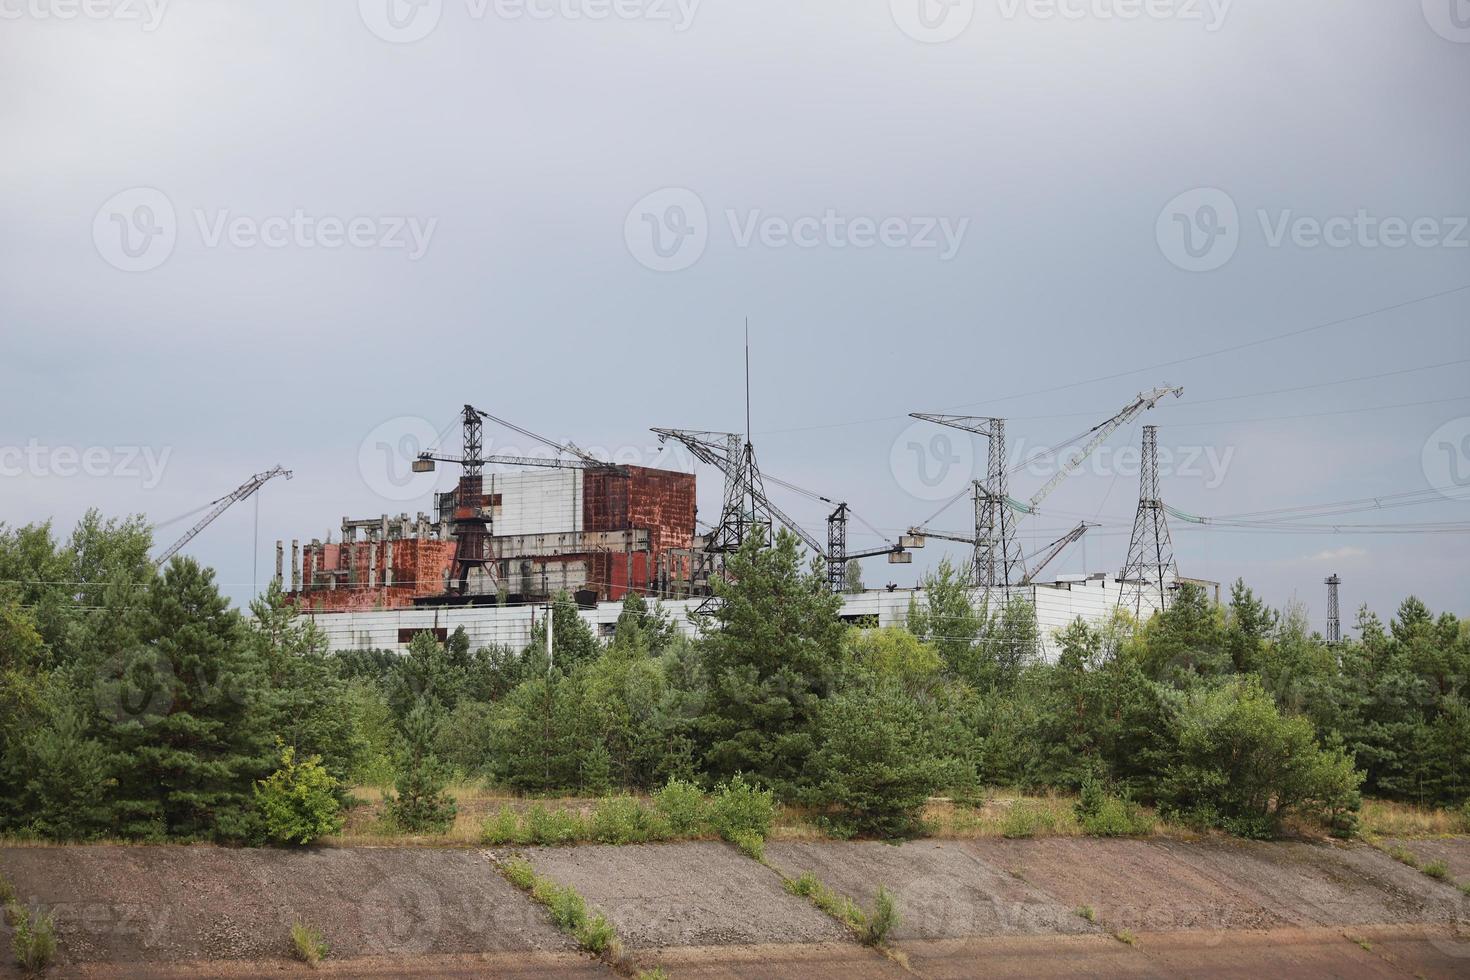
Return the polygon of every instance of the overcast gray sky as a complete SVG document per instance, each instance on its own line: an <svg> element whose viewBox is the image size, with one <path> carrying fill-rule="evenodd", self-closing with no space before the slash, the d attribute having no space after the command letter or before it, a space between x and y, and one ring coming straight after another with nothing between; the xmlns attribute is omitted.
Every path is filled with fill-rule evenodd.
<svg viewBox="0 0 1470 980"><path fill-rule="evenodd" d="M841 500L888 535L930 516L985 448L910 427L909 411L1005 414L1018 453L1078 434L1153 385L1183 385L1186 394L1149 414L1171 456L1162 492L1179 510L1212 517L1435 489L1413 505L1331 518L1361 524L1470 521L1470 180L1470 4L1463 0L864 0L841 4L780 0L251 0L0 0L0 331L0 521L71 523L88 507L174 519L279 461L297 476L266 488L259 507L259 580L269 575L275 538L326 536L344 517L428 508L427 488L382 471L380 447L449 426L466 400L543 433L662 465L648 427L743 427L741 328L751 320L753 428L766 471ZM1174 523L1181 573L1225 582L1241 575L1276 603L1302 599L1321 628L1326 574L1342 574L1344 607L1390 611L1406 593L1466 615L1467 537L1187 527ZM1103 523L1056 570L1120 569L1136 499L1136 422L1020 527L1028 552L1086 516ZM255 507L235 508L190 546L239 601L251 594ZM820 531L825 508L783 495L791 511ZM945 553L932 545L898 581L905 584ZM1047 474L1021 472L1011 493L1028 498ZM713 510L718 478L700 472L705 517ZM934 525L963 531L963 502ZM870 586L890 579L881 559L865 568Z"/></svg>

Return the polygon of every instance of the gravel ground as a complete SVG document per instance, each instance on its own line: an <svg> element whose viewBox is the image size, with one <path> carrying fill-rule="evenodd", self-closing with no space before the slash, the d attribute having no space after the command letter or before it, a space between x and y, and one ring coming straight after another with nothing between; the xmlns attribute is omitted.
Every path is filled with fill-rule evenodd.
<svg viewBox="0 0 1470 980"><path fill-rule="evenodd" d="M167 846L0 847L0 868L24 900L53 908L65 962L244 960L291 956L289 927L298 920L320 928L334 958L496 952L575 952L573 945L548 922L544 913L502 879L476 851L378 848L286 850Z"/></svg>

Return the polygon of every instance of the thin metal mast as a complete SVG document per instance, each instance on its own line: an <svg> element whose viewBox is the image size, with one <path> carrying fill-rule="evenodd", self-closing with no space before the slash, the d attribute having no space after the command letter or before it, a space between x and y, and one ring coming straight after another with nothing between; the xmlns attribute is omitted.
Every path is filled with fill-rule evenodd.
<svg viewBox="0 0 1470 980"><path fill-rule="evenodd" d="M1161 611L1167 607L1172 587L1176 584L1178 575L1167 518L1160 494L1157 453L1157 428L1151 425L1143 428L1140 482L1140 497L1131 538L1127 561L1119 579L1120 587L1118 607L1128 609L1140 620L1144 614L1145 596L1153 600L1150 607Z"/></svg>
<svg viewBox="0 0 1470 980"><path fill-rule="evenodd" d="M1341 629L1339 599L1339 587L1341 583L1340 577L1336 573L1324 580L1328 588L1328 606L1326 640L1329 644L1337 644L1341 642Z"/></svg>

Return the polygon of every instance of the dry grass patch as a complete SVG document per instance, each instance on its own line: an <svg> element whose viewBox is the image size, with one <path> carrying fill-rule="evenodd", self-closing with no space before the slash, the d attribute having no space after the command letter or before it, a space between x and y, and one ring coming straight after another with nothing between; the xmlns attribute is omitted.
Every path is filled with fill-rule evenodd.
<svg viewBox="0 0 1470 980"><path fill-rule="evenodd" d="M1462 813L1435 807L1426 807L1384 800L1364 799L1360 815L1360 831L1364 837L1400 837L1405 838L1454 835L1467 832Z"/></svg>

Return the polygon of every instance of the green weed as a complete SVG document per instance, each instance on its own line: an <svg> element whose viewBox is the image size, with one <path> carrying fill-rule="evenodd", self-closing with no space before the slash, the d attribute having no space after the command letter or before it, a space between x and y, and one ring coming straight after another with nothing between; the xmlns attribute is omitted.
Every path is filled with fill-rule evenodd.
<svg viewBox="0 0 1470 980"><path fill-rule="evenodd" d="M300 923L296 923L291 926L291 937L295 956L313 968L328 955L329 949L319 929Z"/></svg>

